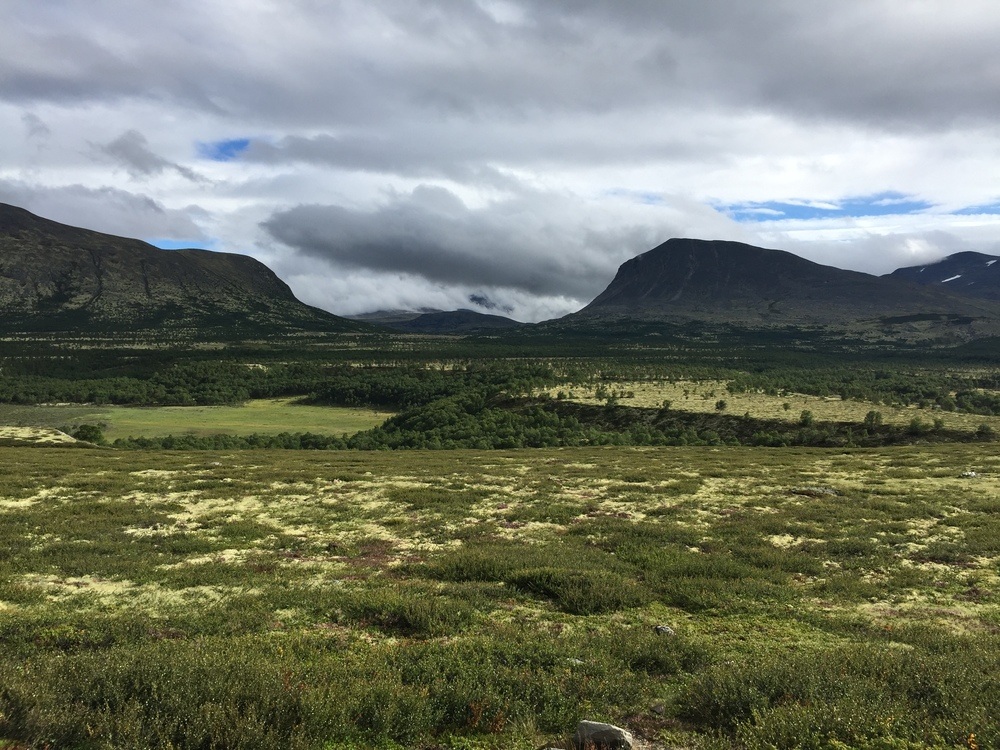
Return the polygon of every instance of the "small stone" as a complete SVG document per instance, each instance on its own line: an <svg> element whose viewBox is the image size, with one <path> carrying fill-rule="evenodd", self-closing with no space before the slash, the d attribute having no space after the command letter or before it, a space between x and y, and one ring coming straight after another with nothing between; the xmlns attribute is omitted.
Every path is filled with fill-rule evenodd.
<svg viewBox="0 0 1000 750"><path fill-rule="evenodd" d="M669 626L664 624L658 624L653 629L656 634L662 636L672 636L676 635L675 631Z"/></svg>
<svg viewBox="0 0 1000 750"><path fill-rule="evenodd" d="M661 716L665 714L666 708L663 703L655 703L650 708L651 712Z"/></svg>
<svg viewBox="0 0 1000 750"><path fill-rule="evenodd" d="M635 741L632 735L626 730L609 724L584 720L579 723L573 738L573 745L576 750L632 750Z"/></svg>
<svg viewBox="0 0 1000 750"><path fill-rule="evenodd" d="M789 490L793 494L816 498L838 496L838 492L832 488L826 487L807 486L805 487L796 487Z"/></svg>
<svg viewBox="0 0 1000 750"><path fill-rule="evenodd" d="M961 474L961 477L966 478L973 478L977 477L977 473L974 471L966 471Z"/></svg>

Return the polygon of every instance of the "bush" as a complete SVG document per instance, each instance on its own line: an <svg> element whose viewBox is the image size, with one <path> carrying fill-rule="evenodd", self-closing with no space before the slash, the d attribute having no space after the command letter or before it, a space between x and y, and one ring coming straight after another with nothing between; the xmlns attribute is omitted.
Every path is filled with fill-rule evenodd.
<svg viewBox="0 0 1000 750"><path fill-rule="evenodd" d="M95 444L102 444L106 443L102 424L95 424L85 423L80 425L72 432L72 437L78 440Z"/></svg>
<svg viewBox="0 0 1000 750"><path fill-rule="evenodd" d="M649 594L635 582L613 573L602 571L581 571L552 568L539 568L520 572L510 577L510 584L529 593L545 596L552 599L560 609L571 614L584 615L603 613L641 605L649 601Z"/></svg>

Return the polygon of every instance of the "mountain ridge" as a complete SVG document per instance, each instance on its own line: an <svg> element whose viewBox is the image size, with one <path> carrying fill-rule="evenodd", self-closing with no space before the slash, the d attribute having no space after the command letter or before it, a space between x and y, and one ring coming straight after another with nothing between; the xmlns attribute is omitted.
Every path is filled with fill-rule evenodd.
<svg viewBox="0 0 1000 750"><path fill-rule="evenodd" d="M382 324L387 327L401 332L456 334L503 331L521 327L525 324L507 317L464 309L450 311L438 311L421 314L409 320Z"/></svg>
<svg viewBox="0 0 1000 750"><path fill-rule="evenodd" d="M965 251L952 254L932 263L896 269L886 276L910 281L922 285L946 287L949 293L983 299L1000 300L1000 257L973 251Z"/></svg>
<svg viewBox="0 0 1000 750"><path fill-rule="evenodd" d="M598 330L611 320L623 331L628 320L649 324L721 324L744 328L815 326L847 327L883 338L907 329L928 338L971 340L1000 333L1000 259L979 253L958 253L934 264L898 270L881 277L819 264L786 252L732 241L673 238L623 263L604 291L579 311L541 325L545 327L588 327ZM376 330L370 324L337 316L299 302L289 287L261 262L247 256L196 249L162 250L139 240L114 236L55 222L10 205L0 204L0 331L145 331L201 333L238 338L277 332L312 331L337 332ZM400 331L451 334L512 331L526 325L502 316L458 310L407 314L382 324ZM968 284L954 285L967 274L976 277Z"/></svg>
<svg viewBox="0 0 1000 750"><path fill-rule="evenodd" d="M865 329L879 337L891 337L901 332L931 339L970 339L1000 333L1000 306L995 301L961 296L901 279L841 269L812 262L788 252L729 241L674 238L623 263L608 287L583 309L546 324L567 327L594 327L614 321L619 330L629 319L638 324L684 324L694 322L730 325L743 328L771 328L785 326L819 326L857 330Z"/></svg>
<svg viewBox="0 0 1000 750"><path fill-rule="evenodd" d="M359 330L366 327L303 304L266 265L248 256L197 249L163 250L142 241L74 227L43 218L15 206L0 203L0 311L4 330L77 330L193 329L252 333L285 330Z"/></svg>

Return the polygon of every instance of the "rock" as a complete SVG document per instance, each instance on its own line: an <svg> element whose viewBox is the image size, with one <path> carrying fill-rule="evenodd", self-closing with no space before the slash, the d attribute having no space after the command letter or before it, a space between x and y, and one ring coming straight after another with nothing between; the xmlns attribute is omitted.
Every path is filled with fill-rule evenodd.
<svg viewBox="0 0 1000 750"><path fill-rule="evenodd" d="M659 624L661 625L656 625L653 629L656 634L663 636L672 636L676 635L675 631L669 626L664 624Z"/></svg>
<svg viewBox="0 0 1000 750"><path fill-rule="evenodd" d="M635 742L633 737L627 730L608 724L584 720L579 723L573 738L573 747L577 750L632 750Z"/></svg>
<svg viewBox="0 0 1000 750"><path fill-rule="evenodd" d="M977 473L974 471L966 471L961 474L961 477L966 478L973 478L977 477Z"/></svg>
<svg viewBox="0 0 1000 750"><path fill-rule="evenodd" d="M657 715L662 716L666 713L666 706L662 703L657 703L650 706L650 711Z"/></svg>
<svg viewBox="0 0 1000 750"><path fill-rule="evenodd" d="M796 487L789 490L793 494L816 498L838 496L838 492L830 487L825 487L806 486L808 487Z"/></svg>

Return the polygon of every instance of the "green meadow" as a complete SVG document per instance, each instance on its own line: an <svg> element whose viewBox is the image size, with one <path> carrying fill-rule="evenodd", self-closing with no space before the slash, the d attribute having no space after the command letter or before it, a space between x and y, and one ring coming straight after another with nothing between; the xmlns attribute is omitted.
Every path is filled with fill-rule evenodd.
<svg viewBox="0 0 1000 750"><path fill-rule="evenodd" d="M98 406L67 404L41 405L22 405L0 404L0 424L39 427L63 428L71 432L81 424L102 424L108 441L131 437L155 437L167 435L272 434L283 432L307 432L331 435L350 434L377 426L393 414L389 411L367 408L316 406L298 403L292 398L254 399L237 406L175 406L141 407L104 405Z"/></svg>
<svg viewBox="0 0 1000 750"><path fill-rule="evenodd" d="M1000 746L1000 460L993 444L944 444L875 449L594 447L511 451L133 451L0 448L0 732L12 747L91 748L564 748L580 718L627 725L648 748L984 748Z"/></svg>

